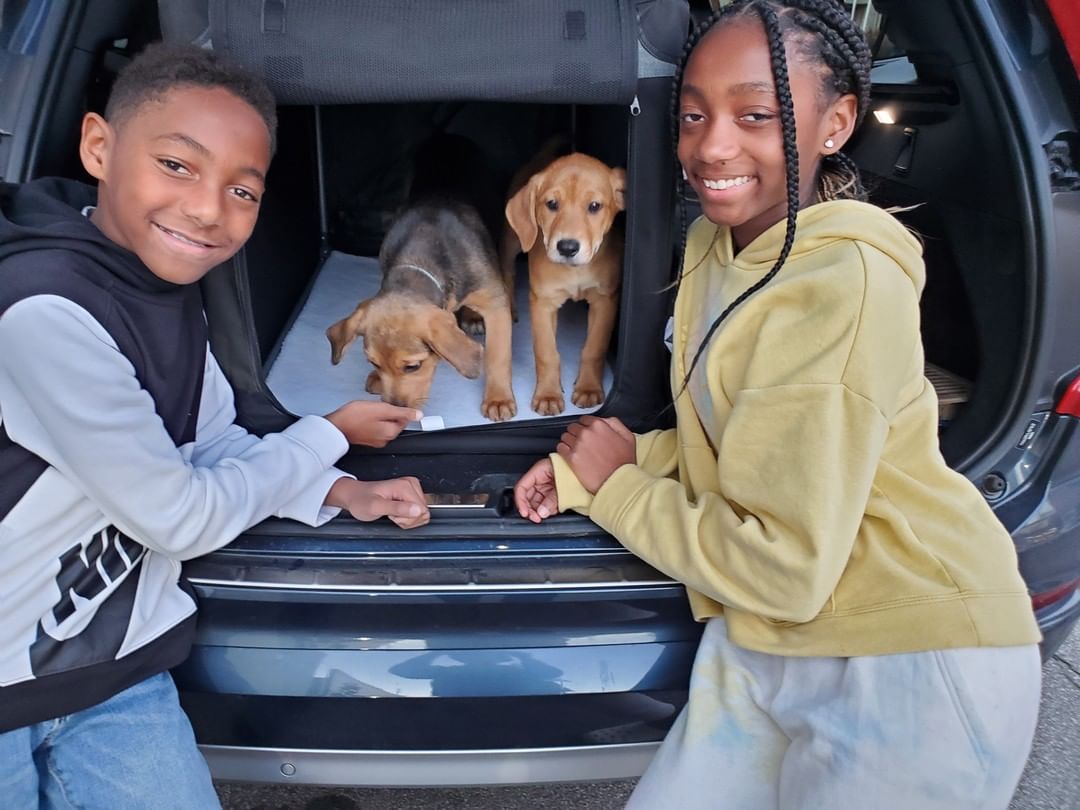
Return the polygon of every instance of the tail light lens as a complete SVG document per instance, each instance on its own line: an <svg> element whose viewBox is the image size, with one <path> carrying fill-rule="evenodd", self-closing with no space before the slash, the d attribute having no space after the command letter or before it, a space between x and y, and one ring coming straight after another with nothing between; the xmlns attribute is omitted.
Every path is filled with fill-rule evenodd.
<svg viewBox="0 0 1080 810"><path fill-rule="evenodd" d="M1055 407L1055 413L1077 417L1080 417L1080 377L1077 377L1069 386Z"/></svg>
<svg viewBox="0 0 1080 810"><path fill-rule="evenodd" d="M1034 610L1038 610L1063 598L1068 595L1080 585L1080 579L1075 579L1048 591L1038 594L1032 595L1032 605Z"/></svg>
<svg viewBox="0 0 1080 810"><path fill-rule="evenodd" d="M1080 10L1077 6L1075 0L1047 0L1047 5L1051 13L1075 68L1080 74Z"/></svg>

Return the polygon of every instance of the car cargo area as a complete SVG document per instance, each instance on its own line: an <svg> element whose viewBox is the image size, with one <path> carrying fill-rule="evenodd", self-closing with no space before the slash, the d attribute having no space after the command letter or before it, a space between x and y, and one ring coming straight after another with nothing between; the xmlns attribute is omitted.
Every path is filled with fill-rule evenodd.
<svg viewBox="0 0 1080 810"><path fill-rule="evenodd" d="M336 366L331 363L327 327L350 314L359 302L377 294L383 274L375 258L388 227L406 199L415 150L428 138L447 132L477 144L484 155L487 179L504 201L510 176L547 143L560 142L563 151L584 151L613 166L625 166L629 108L461 103L416 105L367 105L304 109L295 124L313 126L322 137L315 154L323 160L313 168L312 194L322 191L326 199L301 200L291 195L283 202L291 208L325 211L319 230L324 233L315 267L308 261L281 265L272 258L282 252L280 231L262 232L255 239L266 240L266 257L274 266L251 270L274 279L271 288L302 291L283 323L284 302L260 319L259 347L270 347L265 360L267 388L292 414L326 413L352 398L379 398L364 391L364 380L372 369L358 340ZM424 413L447 428L492 424L480 413L484 379L467 379L446 362L440 362ZM518 409L515 422L540 418L529 406L535 381L527 272L522 254L515 294L519 318L513 329L513 380ZM569 302L560 310L557 334L564 392L571 392L588 323L585 303ZM605 375L605 390L611 391L618 350L614 345ZM596 410L577 407L567 398L565 416Z"/></svg>
<svg viewBox="0 0 1080 810"><path fill-rule="evenodd" d="M248 307L257 352L235 376L251 384L250 397L241 396L241 415L257 429L274 428L284 413L326 412L352 397L369 398L363 382L371 368L358 344L334 367L324 330L377 290L380 276L374 257L407 191L413 149L435 131L468 136L489 154L492 179L506 186L511 175L552 137L628 170L627 243L619 321L613 336L605 374L606 399L599 412L619 416L641 430L656 424L666 398L668 356L662 342L675 244L667 249L655 242L677 241L679 212L667 202L667 81L645 80L639 90L655 85L652 98L641 94L629 105L512 103L484 100L281 107L280 143L259 225L244 254L240 280L229 289ZM1014 389L1021 361L1031 285L1017 153L1011 138L983 138L980 131L1003 130L1004 109L976 67L961 58L967 47L949 10L936 7L933 25L905 6L879 3L889 16L875 80L874 107L849 150L863 169L873 202L893 207L924 244L928 279L922 303L927 375L939 394L943 450L952 463L961 463L991 433ZM397 451L410 457L441 451L470 455L547 449L536 437L556 438L567 419L582 412L568 401L587 318L584 303L567 303L559 314L559 336L567 410L558 417L541 417L528 406L534 378L524 256L518 256L518 321L514 326L514 374L518 413L512 422L493 425L478 411L483 380L468 380L442 362L425 411L450 431L440 442L406 432ZM211 324L219 332L237 325L214 323L215 279L209 279ZM242 309L223 308L222 319L247 315ZM460 434L498 434L495 440ZM687 201L687 216L695 215L693 200Z"/></svg>

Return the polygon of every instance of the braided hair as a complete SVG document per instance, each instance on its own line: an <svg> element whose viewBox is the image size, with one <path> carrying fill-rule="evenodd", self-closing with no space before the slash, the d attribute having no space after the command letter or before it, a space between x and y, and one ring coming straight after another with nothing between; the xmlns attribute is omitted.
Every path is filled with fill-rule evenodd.
<svg viewBox="0 0 1080 810"><path fill-rule="evenodd" d="M782 268L793 246L800 200L799 167L794 109L788 73L787 46L800 61L816 67L821 75L822 102L827 103L837 96L853 94L857 101L856 127L864 116L870 100L870 72L872 57L862 33L837 0L737 0L722 6L692 32L686 43L674 77L671 103L672 141L677 151L679 132L679 101L684 73L691 54L703 37L716 26L739 18L756 17L764 25L777 97L779 102L785 160L787 203L785 238L778 258L770 270L729 304L711 324L694 355L679 392L684 391L695 368L710 339L731 311L769 282ZM857 168L851 159L838 151L823 158L816 179L816 201L867 198ZM681 229L678 286L685 275L683 267L687 229L685 206L680 205ZM682 200L685 181L677 165L677 199Z"/></svg>

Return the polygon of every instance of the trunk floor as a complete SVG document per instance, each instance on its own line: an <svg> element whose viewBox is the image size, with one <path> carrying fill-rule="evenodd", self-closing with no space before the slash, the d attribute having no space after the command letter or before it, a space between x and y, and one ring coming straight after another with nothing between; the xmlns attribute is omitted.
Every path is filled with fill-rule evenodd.
<svg viewBox="0 0 1080 810"><path fill-rule="evenodd" d="M360 338L349 348L337 367L330 362L330 344L325 334L327 327L349 315L360 301L377 294L381 278L376 259L332 252L323 264L301 310L293 322L267 372L267 384L280 403L295 415L326 414L350 399L379 399L364 390L364 384L372 367L366 359ZM446 428L492 424L480 412L483 390L483 376L472 381L460 375L449 363L440 360L424 411L425 417L440 416ZM512 326L513 388L517 402L517 414L512 421L542 418L529 407L535 383L526 276L520 273L516 291L519 321ZM565 416L586 413L597 409L579 409L569 401L586 332L587 305L570 301L560 309L557 337L562 366L561 373L566 402ZM612 389L612 370L605 366L605 393Z"/></svg>

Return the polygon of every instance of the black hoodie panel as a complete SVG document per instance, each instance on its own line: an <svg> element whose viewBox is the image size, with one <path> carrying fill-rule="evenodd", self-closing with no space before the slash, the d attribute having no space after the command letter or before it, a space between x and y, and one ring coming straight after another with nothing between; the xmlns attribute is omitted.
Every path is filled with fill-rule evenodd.
<svg viewBox="0 0 1080 810"><path fill-rule="evenodd" d="M199 285L176 285L156 277L133 253L114 244L80 212L97 197L92 188L72 181L45 179L18 186L0 186L0 306L0 315L15 302L36 295L59 295L83 307L110 335L134 367L137 377L150 395L170 435L178 446L194 440L199 398L206 359L207 333Z"/></svg>
<svg viewBox="0 0 1080 810"><path fill-rule="evenodd" d="M178 446L195 441L207 348L207 329L198 285L176 285L156 277L134 254L110 241L82 212L96 200L95 190L83 184L59 179L42 179L19 186L0 183L0 316L20 301L39 295L59 296L81 307L109 334L152 399L168 433ZM29 652L35 676L30 680L0 688L0 732L87 708L142 680L179 663L189 651L194 629L193 617L117 660L140 583L141 559L131 568L124 583L101 605L86 631L60 642L40 631ZM0 517L1 521L49 467L46 461L11 440L0 423ZM76 594L99 583L69 582ZM134 541L126 540L127 556L135 559Z"/></svg>

